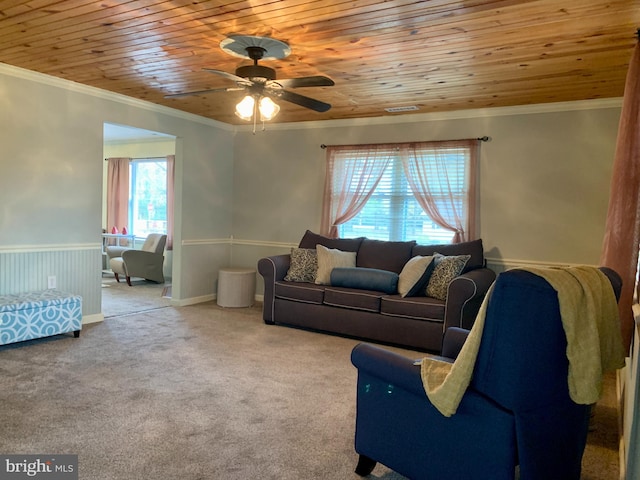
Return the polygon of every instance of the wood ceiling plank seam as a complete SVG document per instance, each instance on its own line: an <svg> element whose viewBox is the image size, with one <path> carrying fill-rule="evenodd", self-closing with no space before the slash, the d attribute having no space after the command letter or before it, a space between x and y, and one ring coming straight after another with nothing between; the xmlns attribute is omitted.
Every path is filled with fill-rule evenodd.
<svg viewBox="0 0 640 480"><path fill-rule="evenodd" d="M12 18L18 15L38 9L42 9L55 4L60 3L61 0L35 0L27 2L20 0L3 0L0 9L0 18Z"/></svg>
<svg viewBox="0 0 640 480"><path fill-rule="evenodd" d="M419 30L429 29L430 33L436 34L454 27L461 29L464 33L477 32L481 30L493 31L510 25L514 28L533 30L531 26L531 17L523 11L511 12L510 17L503 13L499 16L467 16L454 22L449 18L444 18L437 22L431 21L425 17L415 17L411 26ZM324 33L315 41L321 41L327 38L337 39L341 36L352 36L365 33L369 30L363 27L363 31L359 31L357 23L353 22L346 24L343 35L333 22L333 26L325 25L316 25ZM563 15L558 17L557 21L563 24L570 25L572 30L581 29L587 31L592 31L593 27L583 26L582 16L579 24ZM590 17L603 18L602 13L592 12L594 13L585 12L585 18ZM556 21L548 18L544 23L533 26L540 27ZM620 18L620 13L612 12L608 14L614 18ZM639 11L636 9L629 18L639 17ZM607 23L601 22L595 26L601 27ZM384 30L378 26L377 31ZM632 13L630 8L628 14Z"/></svg>
<svg viewBox="0 0 640 480"><path fill-rule="evenodd" d="M153 57L155 57L157 49L153 48L149 48L145 49L135 48L131 53L130 59L135 60L136 58L140 58L144 57L145 53L151 52ZM121 51L119 50L109 50L110 54L113 55L124 53L128 50ZM435 57L438 49L432 49L429 53L429 57ZM95 59L95 52L91 52L91 54L85 56L89 59ZM78 55L74 55L70 57L77 61L83 57L78 57ZM58 55L56 58L61 59L65 58L65 56ZM474 49L467 49L466 52L468 53L474 51ZM509 53L513 53L514 49L510 49ZM188 56L193 56L192 54L188 54ZM442 52L446 54L449 52ZM525 48L529 48L526 45Z"/></svg>
<svg viewBox="0 0 640 480"><path fill-rule="evenodd" d="M592 37L585 39L581 38L575 41L580 41L582 46L588 46L589 40L596 40ZM559 46L562 40L554 38L548 38L549 42L554 43L556 47ZM421 50L423 49L423 45L413 43L409 43L413 48ZM429 56L433 56L438 52L438 48L431 48L429 52ZM114 53L126 53L129 49L123 49L121 50L110 50ZM518 32L505 32L500 35L510 35L512 34L520 36ZM390 37L388 41L391 46L393 46L394 37ZM385 50L376 49L376 53L380 54L384 54ZM446 48L459 48L459 46L452 44ZM477 50L473 47L468 49L471 51ZM615 44L611 48L615 48L619 45ZM139 44L135 43L137 49L137 45L145 45L142 43ZM568 39L563 42L567 43L571 40ZM466 42L466 41L460 42L463 46ZM536 40L534 39L529 41L529 43ZM475 45L475 41L470 42ZM133 50L134 55L137 50ZM603 39L602 35L599 39ZM9 55L7 58L11 58ZM529 47L526 45L522 45L524 46Z"/></svg>
<svg viewBox="0 0 640 480"><path fill-rule="evenodd" d="M238 18L234 18L230 20L236 25L238 24ZM280 13L276 13L275 12L274 17L279 18L282 14ZM376 3L379 1L377 0L371 0L372 2ZM232 13L237 13L237 10L233 10ZM329 3L332 4L336 2L332 2L329 1ZM132 22L131 19L128 19L129 22ZM296 19L295 22L298 23L298 19ZM48 32L43 33L48 35ZM346 1L345 1L345 3L350 3ZM133 2L128 2L131 3L135 3ZM143 1L143 5L145 4ZM114 22L115 24L115 20L114 18Z"/></svg>
<svg viewBox="0 0 640 480"><path fill-rule="evenodd" d="M104 7L102 4L98 5L94 2L90 0L65 0L59 3L67 7L58 11L49 11L46 9L39 9L11 18L4 18L0 23L0 27L5 33L2 35L7 35L26 32L28 30L32 30L40 28L45 28L50 32L53 27L55 32L56 25L66 24L75 19L76 23L79 17L83 17L88 14L105 11L114 7Z"/></svg>
<svg viewBox="0 0 640 480"><path fill-rule="evenodd" d="M43 19L48 19L59 14L63 14L70 10L77 8L81 5L94 4L90 6L95 9L95 3L90 0L63 0L61 1L51 2L36 8L25 8L22 12L1 16L0 25L4 28L10 25L21 27L38 25L39 21ZM45 24L51 22L47 21Z"/></svg>
<svg viewBox="0 0 640 480"><path fill-rule="evenodd" d="M619 34L605 35L598 37L579 37L551 38L549 43L544 43L544 39L530 38L524 38L516 32L502 32L499 38L517 37L512 40L498 45L491 39L486 40L480 39L469 42L465 40L453 41L444 45L435 45L431 46L428 40L420 41L398 40L396 36L385 39L384 45L376 45L374 53L382 58L386 55L397 54L407 57L442 57L451 56L451 52L480 54L489 52L495 55L518 51L522 49L535 49L546 53L552 49L561 55L563 51L572 51L578 46L589 48L603 48L599 45L606 41L608 48L617 49L629 49L633 47L634 42ZM358 59L363 57L371 47L366 46L341 50L342 56L346 59L353 58ZM322 58L317 61L322 63Z"/></svg>
<svg viewBox="0 0 640 480"><path fill-rule="evenodd" d="M152 2L151 0L131 0L119 2L115 5L79 14L68 18L65 22L52 16L47 17L48 22L43 22L37 25L30 24L28 26L32 36L36 35L36 39L43 39L51 36L51 32L50 28L53 27L55 32L65 31L88 31L87 27L83 26L88 23L92 26L88 28L98 28L104 25L104 19L108 19L107 25L114 27L122 16L128 21L131 17L132 13L138 14L134 17L138 19L151 14L140 15L140 10L150 10L157 6L164 4L171 4L175 3L168 0L156 0ZM4 28L0 21L0 28L2 32L0 39L4 36L8 36L18 33L25 33L22 24L13 29ZM90 3L89 8L96 4L90 0L81 0ZM114 14L112 9L118 9L119 13ZM30 37L25 37L27 41Z"/></svg>
<svg viewBox="0 0 640 480"><path fill-rule="evenodd" d="M503 22L504 17L500 17L501 25L496 26L494 17L477 17L461 19L454 23L446 21L436 24L425 26L422 19L417 19L415 23L421 23L423 29L429 29L429 34L434 36L446 34L453 35L461 35L460 28L464 34L471 34L490 33L510 27L510 30L519 30L521 34L524 28L529 34L537 29L531 27L531 18L521 12L513 14L514 21L509 23ZM561 17L558 24L570 26L572 31L592 32L597 28L603 29L603 25L610 25L609 18L620 19L620 13L612 12L594 14L583 17L579 23ZM329 29L325 30L327 36L316 39L312 37L306 44L311 45L324 41L329 38L337 42L341 37L348 38L354 35L367 33L365 30L361 32L355 29L355 25L351 24L342 36L338 31ZM376 37L382 35L384 29L376 28ZM636 18L640 21L640 9L633 12ZM593 20L587 25L583 24L586 18ZM546 21L546 26L554 22ZM629 24L634 25L634 21L630 20ZM541 32L546 32L546 29L540 29ZM397 29L389 29L395 33ZM630 19L635 18L630 15ZM401 29L401 33L406 32Z"/></svg>
<svg viewBox="0 0 640 480"><path fill-rule="evenodd" d="M140 25L144 31L145 26L157 21L173 17L182 18L182 14L176 15L169 12L187 5L192 6L192 2L188 0L182 0L181 5L176 5L175 1L164 0L151 3L150 1L138 0L132 0L128 2L119 2L119 5L108 7L109 8L76 15L83 16L83 22L109 17L114 24L128 22L131 26ZM105 15L101 12L126 5L130 7L127 11L120 8L119 15ZM150 10L157 6L159 7L163 5L170 5L169 9L160 9L155 12L140 15L140 10ZM233 3L224 2L211 8L214 10L219 11L224 8L234 4L247 2L237 2ZM60 22L60 18L52 18L46 14L48 22L43 22L43 25ZM235 8L231 8L228 15L236 15L239 10ZM190 21L193 17L191 9L188 17L185 21ZM161 15L157 18L149 19L148 17L153 14ZM40 24L30 25L32 29ZM85 2L94 3L89 0L81 0ZM132 13L136 13L138 15L128 16ZM119 25L121 29L126 27ZM44 35L49 32L43 32Z"/></svg>

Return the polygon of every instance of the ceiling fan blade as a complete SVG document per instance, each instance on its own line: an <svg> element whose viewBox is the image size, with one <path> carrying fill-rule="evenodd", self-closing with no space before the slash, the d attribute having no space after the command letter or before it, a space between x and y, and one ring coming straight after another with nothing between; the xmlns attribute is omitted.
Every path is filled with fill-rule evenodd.
<svg viewBox="0 0 640 480"><path fill-rule="evenodd" d="M331 107L331 105L312 98L300 95L299 94L284 90L275 90L265 89L265 94L274 98L280 98L284 100L318 112L327 112Z"/></svg>
<svg viewBox="0 0 640 480"><path fill-rule="evenodd" d="M226 78L235 82L238 82L244 85L250 85L253 83L246 78L238 76L234 74L219 70L211 69L207 68L203 68L204 71L225 77Z"/></svg>
<svg viewBox="0 0 640 480"><path fill-rule="evenodd" d="M194 91L174 94L169 94L164 96L164 98L177 98L196 95L212 93L217 92L223 92L244 90L244 87L228 87L226 88L210 89L198 91Z"/></svg>
<svg viewBox="0 0 640 480"><path fill-rule="evenodd" d="M288 79L279 79L271 81L280 85L284 88L314 87L319 86L331 86L335 85L334 81L327 77L323 76L311 76L307 77L304 77Z"/></svg>

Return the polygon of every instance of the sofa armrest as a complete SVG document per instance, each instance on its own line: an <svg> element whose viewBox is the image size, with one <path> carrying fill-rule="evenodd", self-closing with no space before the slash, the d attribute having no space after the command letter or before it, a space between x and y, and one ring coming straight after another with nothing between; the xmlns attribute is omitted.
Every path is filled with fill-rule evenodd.
<svg viewBox="0 0 640 480"><path fill-rule="evenodd" d="M460 352L467 338L470 331L466 329L455 327L451 327L446 330L444 335L441 356L455 360Z"/></svg>
<svg viewBox="0 0 640 480"><path fill-rule="evenodd" d="M274 323L274 317L275 283L278 281L283 280L287 273L290 265L290 254L279 255L262 258L258 261L258 271L262 276L264 280L263 315L264 322L270 324Z"/></svg>
<svg viewBox="0 0 640 480"><path fill-rule="evenodd" d="M125 251L132 250L132 248L130 247L118 246L108 246L104 249L107 254L109 259L113 258L122 257L122 255Z"/></svg>
<svg viewBox="0 0 640 480"><path fill-rule="evenodd" d="M478 311L486 294L496 277L495 272L488 268L480 268L465 273L457 277L449 284L447 297L444 330L446 330L451 327L458 327L467 329L471 329Z"/></svg>

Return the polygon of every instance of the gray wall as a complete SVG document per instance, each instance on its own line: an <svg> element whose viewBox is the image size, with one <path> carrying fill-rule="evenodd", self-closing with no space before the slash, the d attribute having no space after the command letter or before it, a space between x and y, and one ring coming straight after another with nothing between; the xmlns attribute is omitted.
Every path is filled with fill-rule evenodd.
<svg viewBox="0 0 640 480"><path fill-rule="evenodd" d="M235 153L233 232L238 246L234 246L234 262L246 266L254 264L264 253L275 254L284 252L297 243L306 229L319 231L324 174L325 152L319 145L439 140L490 136L492 141L483 143L480 164L480 231L490 263L498 270L518 264L598 264L609 195L609 185L620 111L616 102L550 106L548 112L527 113L525 108L462 113L456 119L451 115L421 116L419 121L385 124L360 122L318 122L309 126L267 126L267 131L254 135L247 130L236 134ZM554 111L560 108L575 110Z"/></svg>

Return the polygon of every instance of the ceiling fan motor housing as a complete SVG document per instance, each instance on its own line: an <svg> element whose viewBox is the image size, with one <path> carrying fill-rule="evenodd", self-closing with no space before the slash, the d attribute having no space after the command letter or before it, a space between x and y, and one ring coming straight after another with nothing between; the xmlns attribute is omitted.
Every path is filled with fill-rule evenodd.
<svg viewBox="0 0 640 480"><path fill-rule="evenodd" d="M236 75L240 77L253 79L254 78L262 78L268 80L275 80L276 76L274 69L265 66L259 65L247 65L236 68Z"/></svg>

